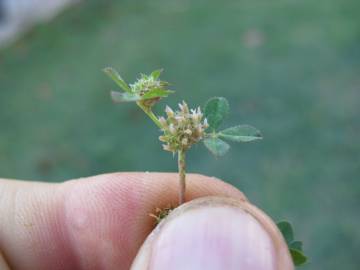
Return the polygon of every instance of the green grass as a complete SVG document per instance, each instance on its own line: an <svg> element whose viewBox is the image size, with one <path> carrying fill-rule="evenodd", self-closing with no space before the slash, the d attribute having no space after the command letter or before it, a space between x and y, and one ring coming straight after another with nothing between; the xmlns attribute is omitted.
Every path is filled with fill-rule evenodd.
<svg viewBox="0 0 360 270"><path fill-rule="evenodd" d="M294 222L297 237L305 242L305 251L312 261L302 269L358 269L360 244L360 155L360 49L360 2L356 0L300 1L210 1L90 1L67 12L50 24L39 26L12 47L0 52L0 171L2 177L49 181L58 181L112 171L176 171L176 162L168 153L161 151L161 143L156 141L159 132L134 105L115 106L111 103L108 91L116 86L100 71L107 65L115 66L128 81L134 80L139 72L147 72L160 67L166 68L162 78L171 82L177 93L168 99L171 105L183 99L188 100L190 105L203 104L207 98L215 95L228 97L232 110L228 124L245 123L252 124L262 130L265 139L260 142L233 146L229 154L223 158L216 160L200 145L189 153L189 171L220 177L235 185L245 192L250 199L278 220L285 218ZM162 112L164 104L160 104L157 109Z"/></svg>

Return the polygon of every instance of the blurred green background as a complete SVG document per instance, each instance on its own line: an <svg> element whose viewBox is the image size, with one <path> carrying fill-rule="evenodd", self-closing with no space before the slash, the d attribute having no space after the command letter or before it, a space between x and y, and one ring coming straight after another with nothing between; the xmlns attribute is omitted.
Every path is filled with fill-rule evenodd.
<svg viewBox="0 0 360 270"><path fill-rule="evenodd" d="M121 1L87 1L68 10L50 24L38 26L14 45L0 52L0 177L48 181L52 182L115 171L176 171L176 162L169 153L163 152L157 138L159 131L133 104L113 105L109 97L109 90L117 87L101 71L102 67L113 66L131 83L141 71L145 73L160 67L165 69L162 78L172 83L177 93L168 99L171 106L184 99L191 105L203 104L210 96L226 96L233 110L226 124L250 123L262 130L265 138L262 142L234 145L227 156L215 160L201 144L188 154L189 171L219 177L237 186L256 204L277 220L288 219L294 224L297 238L304 240L306 253L310 258L310 263L302 269L359 269L360 261L360 180L360 2L356 0L300 1L289 0L273 1L172 1L162 0L144 1L125 0ZM157 105L158 112L163 111L164 103Z"/></svg>

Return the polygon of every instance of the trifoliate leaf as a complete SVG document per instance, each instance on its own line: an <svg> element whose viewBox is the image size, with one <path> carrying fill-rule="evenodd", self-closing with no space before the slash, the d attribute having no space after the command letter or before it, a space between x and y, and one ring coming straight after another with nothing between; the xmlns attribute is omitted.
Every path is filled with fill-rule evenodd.
<svg viewBox="0 0 360 270"><path fill-rule="evenodd" d="M290 247L290 253L292 257L293 262L295 266L299 266L304 264L306 263L308 259L302 252L302 251L295 249L291 249Z"/></svg>
<svg viewBox="0 0 360 270"><path fill-rule="evenodd" d="M302 245L303 245L301 241L294 241L290 244L289 248L292 249L294 249L302 251L303 249L302 250Z"/></svg>
<svg viewBox="0 0 360 270"><path fill-rule="evenodd" d="M225 139L237 142L248 142L256 140L262 139L262 135L261 135L260 131L253 127L248 125L239 125L237 126L231 127L223 130L219 132L219 136Z"/></svg>
<svg viewBox="0 0 360 270"><path fill-rule="evenodd" d="M229 106L228 102L225 98L221 97L216 97L209 99L205 106L204 111L205 116L207 119L209 126L210 130L214 130L218 128L225 117L229 112Z"/></svg>
<svg viewBox="0 0 360 270"><path fill-rule="evenodd" d="M149 99L159 97L166 97L170 94L175 92L174 91L162 89L153 89L145 93L142 97L142 99Z"/></svg>
<svg viewBox="0 0 360 270"><path fill-rule="evenodd" d="M131 90L127 83L123 80L116 70L110 67L108 67L104 69L104 72L120 87L125 91L129 93L131 93Z"/></svg>
<svg viewBox="0 0 360 270"><path fill-rule="evenodd" d="M127 92L124 93L113 91L112 90L111 95L113 101L118 103L123 102L133 102L137 101L141 99L139 95L131 93L127 93Z"/></svg>
<svg viewBox="0 0 360 270"><path fill-rule="evenodd" d="M159 69L154 71L151 73L151 77L152 76L154 80L158 79L161 74L163 71L163 69Z"/></svg>
<svg viewBox="0 0 360 270"><path fill-rule="evenodd" d="M223 155L229 150L230 146L225 142L218 138L208 138L203 140L204 144L210 152L216 156L221 156Z"/></svg>
<svg viewBox="0 0 360 270"><path fill-rule="evenodd" d="M288 245L289 246L294 240L294 235L292 227L290 223L286 221L282 221L277 224L277 225L282 234Z"/></svg>

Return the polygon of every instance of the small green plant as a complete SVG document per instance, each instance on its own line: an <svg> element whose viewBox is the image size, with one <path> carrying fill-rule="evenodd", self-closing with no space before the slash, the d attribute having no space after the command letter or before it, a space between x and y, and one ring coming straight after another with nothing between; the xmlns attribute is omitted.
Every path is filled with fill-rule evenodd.
<svg viewBox="0 0 360 270"><path fill-rule="evenodd" d="M156 125L163 134L158 138L163 144L163 149L177 155L178 157L179 189L179 204L185 203L186 185L186 153L193 145L202 141L207 149L215 156L222 156L230 149L230 145L225 141L240 142L249 142L262 139L262 136L259 130L249 125L239 125L227 128L222 130L218 130L224 119L229 113L229 103L224 97L213 97L207 101L203 110L199 106L191 110L185 101L180 102L176 111L166 105L164 117L155 115L152 109L154 105L174 92L168 88L169 83L159 79L162 72L161 69L153 71L150 75L141 74L139 79L134 84L127 84L118 73L115 69L108 67L103 70L124 92L112 91L111 96L114 102L120 103L127 102L135 102ZM301 242L295 241L290 236L288 244L295 265L303 264L307 259L302 253ZM152 215L158 222L168 214L172 208L156 209L157 215ZM288 241L288 235L284 234L284 238ZM280 230L285 226L280 225ZM289 228L285 232L289 233Z"/></svg>
<svg viewBox="0 0 360 270"><path fill-rule="evenodd" d="M195 144L202 141L209 151L216 156L222 156L229 150L230 146L224 140L239 142L247 142L262 139L260 131L253 127L248 125L240 125L217 131L224 118L229 114L229 105L227 99L220 97L215 97L210 99L206 104L203 113L200 107L194 109L190 109L185 101L179 104L179 110L173 110L167 105L165 109L165 116L157 116L152 112L152 107L163 98L164 98L175 91L167 89L168 83L159 79L162 70L155 70L149 75L141 74L140 78L133 84L128 85L113 68L105 68L104 72L118 84L125 92L112 91L111 95L114 102L135 102L144 111L163 133L159 139L163 144L163 149L178 155L178 166L180 187L179 194L179 204L185 203L186 181L186 152Z"/></svg>
<svg viewBox="0 0 360 270"><path fill-rule="evenodd" d="M289 222L285 221L280 221L282 222L277 223L277 225L283 236L288 246L293 261L296 266L300 266L304 264L308 261L307 257L303 254L303 250L302 246L303 246L302 242L294 239L294 234L292 226Z"/></svg>

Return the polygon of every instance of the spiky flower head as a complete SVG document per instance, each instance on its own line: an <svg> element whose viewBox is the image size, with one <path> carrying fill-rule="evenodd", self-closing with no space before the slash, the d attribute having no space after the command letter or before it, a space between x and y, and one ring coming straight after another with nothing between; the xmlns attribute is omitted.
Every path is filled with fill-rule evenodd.
<svg viewBox="0 0 360 270"><path fill-rule="evenodd" d="M163 135L159 137L160 141L164 142L163 149L174 153L180 150L187 150L194 144L201 140L204 136L205 130L208 126L206 118L204 120L200 107L193 109L189 109L187 104L183 101L179 106L179 110L174 111L167 105L165 110L166 114L166 117L160 117L159 120L162 126Z"/></svg>
<svg viewBox="0 0 360 270"><path fill-rule="evenodd" d="M116 70L110 67L104 68L104 71L124 92L112 91L111 96L114 102L136 102L142 109L147 111L151 109L152 106L162 98L166 97L175 91L164 88L169 85L167 82L159 80L159 78L162 72L162 69L157 70L153 71L150 75L141 74L140 78L133 84L128 85L122 78Z"/></svg>
<svg viewBox="0 0 360 270"><path fill-rule="evenodd" d="M167 82L159 80L158 77L160 74L161 70L158 70L159 74L158 75L153 73L150 75L141 74L139 79L134 83L129 85L131 89L131 92L141 97L146 97L147 93L149 93L155 91L167 91L166 88L169 84ZM161 96L155 96L155 97L142 100L141 102L146 106L151 106L161 99Z"/></svg>
<svg viewBox="0 0 360 270"><path fill-rule="evenodd" d="M151 75L149 75L141 74L139 79L137 81L130 85L132 92L137 93L141 95L145 94L145 93L155 89L165 89L164 87L168 85L168 83L160 80Z"/></svg>

